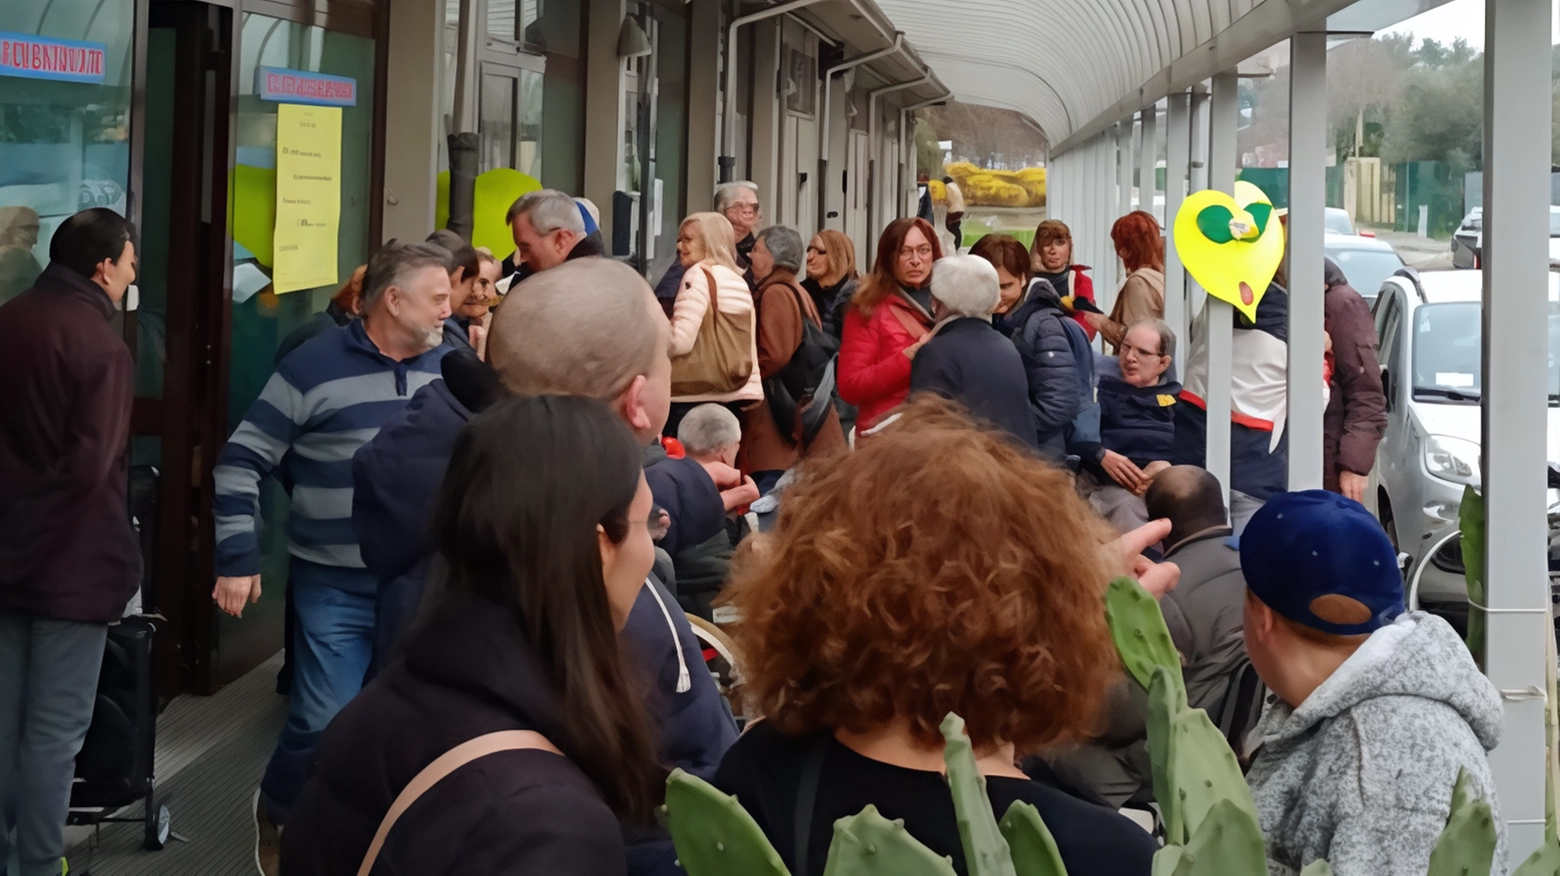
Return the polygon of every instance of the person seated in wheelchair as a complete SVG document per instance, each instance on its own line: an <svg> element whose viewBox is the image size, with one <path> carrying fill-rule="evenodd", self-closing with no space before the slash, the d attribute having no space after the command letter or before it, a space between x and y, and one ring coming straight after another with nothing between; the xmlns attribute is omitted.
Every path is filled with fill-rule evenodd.
<svg viewBox="0 0 1560 876"><path fill-rule="evenodd" d="M679 424L677 438L688 457L706 468L718 486L736 481L736 486L720 489L726 515L726 526L703 542L684 547L672 557L675 569L677 598L684 611L705 620L713 620L712 601L725 585L736 545L751 531L742 511L760 496L752 478L740 475L735 468L742 443L741 425L736 416L723 405L710 403L694 407Z"/></svg>
<svg viewBox="0 0 1560 876"><path fill-rule="evenodd" d="M1242 615L1246 589L1218 479L1195 466L1174 466L1159 473L1145 495L1148 516L1170 521L1170 534L1165 540L1164 559L1180 567L1180 579L1176 589L1161 599L1161 608L1181 662L1190 707L1205 710L1228 738L1237 754L1245 757L1242 742L1259 715L1263 697L1260 684L1250 667L1242 632ZM1047 752L1042 761L1025 764L1033 775L1049 774L1056 783L1114 806L1142 806L1152 801L1152 777L1147 750L1146 697L1140 686L1128 678L1114 686L1099 737L1084 745Z"/></svg>
<svg viewBox="0 0 1560 876"><path fill-rule="evenodd" d="M980 428L947 401L929 393L900 408L899 416L851 454L822 467L807 467L789 488L778 526L741 555L727 598L743 617L736 631L749 714L762 715L724 756L713 783L742 802L792 872L823 873L835 821L872 804L964 874L968 872L946 780L940 724L950 711L963 717L996 815L1020 799L1037 806L1070 872L1111 876L1149 873L1156 842L1121 814L1028 779L1015 758L1087 732L1119 665L1101 607L1102 581L1140 569L1145 587L1160 593L1173 583L1174 566L1154 566L1139 556L1145 543L1163 539L1169 526L1156 526L1107 546L1113 535L1076 494L1068 475L994 430Z"/></svg>
<svg viewBox="0 0 1560 876"><path fill-rule="evenodd" d="M1127 331L1119 352L1120 376L1100 375L1097 394L1100 421L1098 441L1073 441L1067 450L1081 457L1079 488L1098 512L1122 533L1133 530L1150 520L1142 497L1159 473L1169 467L1175 444L1175 409L1183 387L1166 376L1175 355L1176 335L1163 320L1153 319L1134 323Z"/></svg>

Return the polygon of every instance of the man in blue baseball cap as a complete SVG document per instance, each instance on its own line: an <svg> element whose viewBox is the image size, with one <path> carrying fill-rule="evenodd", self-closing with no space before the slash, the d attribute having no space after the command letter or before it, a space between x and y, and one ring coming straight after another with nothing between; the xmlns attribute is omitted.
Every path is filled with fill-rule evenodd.
<svg viewBox="0 0 1560 876"><path fill-rule="evenodd" d="M1292 875L1314 860L1326 858L1336 876L1422 876L1449 814L1452 791L1460 770L1468 770L1476 796L1489 801L1502 825L1486 753L1497 745L1503 728L1499 693L1478 669L1461 639L1444 620L1424 612L1405 612L1403 583L1391 544L1375 519L1358 503L1334 493L1316 490L1275 495L1252 519L1239 541L1242 570L1247 584L1243 631L1252 664L1277 699L1254 731L1259 749L1248 775L1266 839L1270 873ZM1505 872L1506 844L1502 826L1494 870Z"/></svg>

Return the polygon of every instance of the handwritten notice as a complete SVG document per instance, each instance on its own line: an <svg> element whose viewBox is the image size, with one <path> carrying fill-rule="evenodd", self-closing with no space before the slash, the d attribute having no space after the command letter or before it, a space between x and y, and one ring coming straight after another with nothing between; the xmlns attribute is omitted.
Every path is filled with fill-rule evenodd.
<svg viewBox="0 0 1560 876"><path fill-rule="evenodd" d="M340 212L341 108L282 103L278 107L277 126L276 191L277 200L274 239L273 283L277 294L332 285L338 281L338 231Z"/></svg>

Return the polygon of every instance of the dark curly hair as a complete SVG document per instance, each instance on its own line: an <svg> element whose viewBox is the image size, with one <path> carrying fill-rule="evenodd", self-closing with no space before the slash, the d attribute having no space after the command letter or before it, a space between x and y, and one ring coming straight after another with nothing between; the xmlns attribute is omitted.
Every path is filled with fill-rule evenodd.
<svg viewBox="0 0 1560 876"><path fill-rule="evenodd" d="M941 745L938 725L949 711L962 715L976 747L1012 743L1020 755L1089 735L1109 684L1119 676L1119 664L1105 621L1101 595L1108 576L1099 547L1111 537L1063 473L990 432L978 429L953 403L928 396L901 408L902 417L850 455L804 468L786 494L777 528L759 549L743 552L728 597L744 619L735 629L751 706L790 734L825 728L864 732L903 718L920 744Z"/></svg>

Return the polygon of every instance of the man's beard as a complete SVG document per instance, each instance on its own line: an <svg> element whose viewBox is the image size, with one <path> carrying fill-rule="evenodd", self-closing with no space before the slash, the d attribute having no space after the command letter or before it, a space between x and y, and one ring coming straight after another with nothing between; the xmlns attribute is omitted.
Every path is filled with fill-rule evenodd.
<svg viewBox="0 0 1560 876"><path fill-rule="evenodd" d="M443 343L444 339L444 328L441 323L439 327L427 329L424 336L424 341L426 350L430 350L437 347Z"/></svg>

